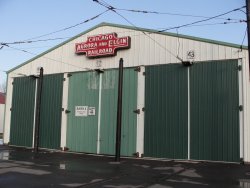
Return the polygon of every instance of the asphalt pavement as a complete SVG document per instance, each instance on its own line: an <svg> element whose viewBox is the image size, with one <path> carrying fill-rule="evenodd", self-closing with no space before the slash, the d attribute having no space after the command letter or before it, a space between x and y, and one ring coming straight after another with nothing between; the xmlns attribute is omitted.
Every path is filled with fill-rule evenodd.
<svg viewBox="0 0 250 188"><path fill-rule="evenodd" d="M227 188L250 188L250 165L223 163L206 162L178 161L165 160L165 161L142 159L122 158L120 163L114 162L114 157L100 156L92 156L92 155L42 151L35 153L30 150L17 148L13 148L5 146L0 146L0 188L20 188L39 187L43 188L52 187L67 187L71 188L92 187L121 188L139 188L143 187L156 188L199 188L197 187L206 188L210 187Z"/></svg>

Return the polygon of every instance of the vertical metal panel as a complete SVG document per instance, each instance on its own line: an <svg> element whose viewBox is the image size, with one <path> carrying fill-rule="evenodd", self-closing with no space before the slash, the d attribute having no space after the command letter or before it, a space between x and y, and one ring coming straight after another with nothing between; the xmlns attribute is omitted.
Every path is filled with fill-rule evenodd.
<svg viewBox="0 0 250 188"><path fill-rule="evenodd" d="M109 154L113 155L115 152L116 125L117 107L118 78L118 70L110 70L103 73L102 92L101 127L101 136L100 153L105 154ZM124 69L123 94L123 98L122 121L122 128L121 151L121 155L126 156L132 156L136 151L136 135L137 115L133 112L137 106L137 72L134 71L134 69Z"/></svg>
<svg viewBox="0 0 250 188"><path fill-rule="evenodd" d="M137 86L138 74L133 68L131 69L125 69L124 71L123 92L122 123L122 128L121 137L122 135L121 144L121 155L126 156L131 156L136 153L136 142L137 122L137 114L133 111L137 109Z"/></svg>
<svg viewBox="0 0 250 188"><path fill-rule="evenodd" d="M40 119L39 142L39 147L43 148L58 149L60 148L61 130L61 124L62 104L62 100L63 78L63 74L57 74L53 75L45 75L43 78L43 85L41 99L41 115Z"/></svg>
<svg viewBox="0 0 250 188"><path fill-rule="evenodd" d="M70 77L69 82L69 91L68 110L71 112L68 114L67 137L67 146L70 151L84 152L91 153L96 153L97 149L97 135L98 113L97 115L98 109L98 105L99 83L99 77L98 73L94 72L86 72L82 73L75 73ZM84 106L95 107L96 114L94 116L80 117L75 116L75 106Z"/></svg>
<svg viewBox="0 0 250 188"><path fill-rule="evenodd" d="M224 161L239 161L239 111L238 80L238 60L229 60L220 62L218 61L194 64L190 70L190 86L191 120L191 159Z"/></svg>
<svg viewBox="0 0 250 188"><path fill-rule="evenodd" d="M145 156L154 157L159 157L181 159L187 159L187 153L188 144L187 137L188 118L187 73L187 68L180 64L175 64L171 65L166 65L146 67L145 104L145 119L144 152Z"/></svg>
<svg viewBox="0 0 250 188"><path fill-rule="evenodd" d="M35 92L36 79L29 77L23 77L21 78L15 78L14 80L13 91L11 116L10 139L10 145L24 146L28 147L32 147L33 133L34 112Z"/></svg>

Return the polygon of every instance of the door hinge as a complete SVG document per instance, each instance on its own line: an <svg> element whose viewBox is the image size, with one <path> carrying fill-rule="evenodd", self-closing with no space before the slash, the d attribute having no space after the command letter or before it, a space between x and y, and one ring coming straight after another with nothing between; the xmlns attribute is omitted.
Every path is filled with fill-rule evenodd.
<svg viewBox="0 0 250 188"><path fill-rule="evenodd" d="M146 72L143 72L144 77L146 74Z"/></svg>
<svg viewBox="0 0 250 188"><path fill-rule="evenodd" d="M134 71L140 72L141 71L141 67L139 66L135 68Z"/></svg>
<svg viewBox="0 0 250 188"><path fill-rule="evenodd" d="M60 109L63 111L64 111L64 108Z"/></svg>
<svg viewBox="0 0 250 188"><path fill-rule="evenodd" d="M239 107L239 111L243 111L243 105L240 105Z"/></svg>
<svg viewBox="0 0 250 188"><path fill-rule="evenodd" d="M139 114L140 114L140 109L137 109L133 111L134 113Z"/></svg>
<svg viewBox="0 0 250 188"><path fill-rule="evenodd" d="M70 110L65 110L66 115L67 114L71 112Z"/></svg>
<svg viewBox="0 0 250 188"><path fill-rule="evenodd" d="M241 71L242 69L242 65L238 65L238 70Z"/></svg>
<svg viewBox="0 0 250 188"><path fill-rule="evenodd" d="M145 107L144 108L143 106L142 111L145 112Z"/></svg>
<svg viewBox="0 0 250 188"><path fill-rule="evenodd" d="M63 78L63 81L66 81L66 78Z"/></svg>
<svg viewBox="0 0 250 188"><path fill-rule="evenodd" d="M68 73L67 76L67 77L71 77L73 75Z"/></svg>

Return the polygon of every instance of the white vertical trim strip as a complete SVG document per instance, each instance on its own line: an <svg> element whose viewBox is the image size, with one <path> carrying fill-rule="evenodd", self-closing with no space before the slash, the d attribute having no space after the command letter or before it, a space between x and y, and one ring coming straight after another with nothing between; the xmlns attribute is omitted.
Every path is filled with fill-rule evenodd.
<svg viewBox="0 0 250 188"><path fill-rule="evenodd" d="M101 102L102 92L102 74L102 73L98 75L100 75L99 82L99 97L98 112L98 128L97 132L98 130L97 135L97 154L101 153L100 152L100 140L101 142L100 137L100 133L101 129L100 131L101 121L101 104L102 100Z"/></svg>
<svg viewBox="0 0 250 188"><path fill-rule="evenodd" d="M141 65L141 72L138 72L138 78L137 95L137 108L140 109L141 113L137 115L137 128L136 135L137 133L136 140L136 152L139 152L139 155L144 154L144 113L141 109L145 107L145 77L143 74L144 71L145 73L145 67L142 67Z"/></svg>
<svg viewBox="0 0 250 188"><path fill-rule="evenodd" d="M246 107L247 106L243 106L243 112L239 110L239 129L240 145L240 158L244 159L244 126L243 122L244 118L243 113ZM243 101L243 75L242 71L243 73L242 59L239 59L238 62L238 66L241 66L242 68L242 70L240 71L238 71L238 77L239 89L238 87L239 91L239 105L243 105L244 104Z"/></svg>
<svg viewBox="0 0 250 188"><path fill-rule="evenodd" d="M190 67L188 67L187 74L188 80L187 78L188 86L188 160L190 160Z"/></svg>
<svg viewBox="0 0 250 188"><path fill-rule="evenodd" d="M64 109L64 111L62 111L61 122L61 141L60 146L63 150L65 146L66 148L67 131L67 114L64 112L67 110L68 106L68 92L69 82L69 78L67 77L67 73L64 73L64 77L65 81L63 83L63 93L62 102L62 106Z"/></svg>
<svg viewBox="0 0 250 188"><path fill-rule="evenodd" d="M11 73L7 75L7 90L5 102L5 111L4 116L5 114L4 121L4 132L3 134L4 144L8 144L10 140L10 129L11 113L10 109L12 105L13 86L12 83L14 79L11 77Z"/></svg>
<svg viewBox="0 0 250 188"><path fill-rule="evenodd" d="M35 99L34 103L34 107L33 122L33 135L32 144L32 148L34 148L35 134L35 129L36 115L36 105L37 91L37 82L38 82L36 78L35 83L36 81L35 90L35 97L34 101Z"/></svg>

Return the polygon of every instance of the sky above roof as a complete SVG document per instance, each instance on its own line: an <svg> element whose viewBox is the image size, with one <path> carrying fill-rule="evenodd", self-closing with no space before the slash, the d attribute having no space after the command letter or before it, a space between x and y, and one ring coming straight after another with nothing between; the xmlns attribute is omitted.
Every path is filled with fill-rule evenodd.
<svg viewBox="0 0 250 188"><path fill-rule="evenodd" d="M233 11L232 10L245 6L245 0L191 0L187 1L183 0L156 0L152 1L148 0L141 1L137 0L128 0L124 1L120 0L99 0L100 5L92 0L74 0L70 1L66 0L38 0L34 1L24 0L0 0L0 22L2 25L0 31L0 43L22 42L28 39L33 42L26 44L8 44L8 46L0 46L0 73L0 83L4 82L6 78L5 70L6 71L20 64L64 41L102 22L106 22L146 28L151 29L162 30L169 29L168 32L176 33L216 40L238 44L242 43L246 29L246 23L241 21L246 20L245 8L239 10ZM222 14L226 14L216 18L182 27L176 28L176 27L207 19ZM118 14L111 10L104 13L107 9L107 4L113 6ZM247 36L242 44L247 46ZM144 13L134 12L137 10L144 11ZM126 11L120 9L128 9L133 11ZM145 13L145 11L151 11L151 13ZM101 13L103 13L96 18L95 17Z"/></svg>

